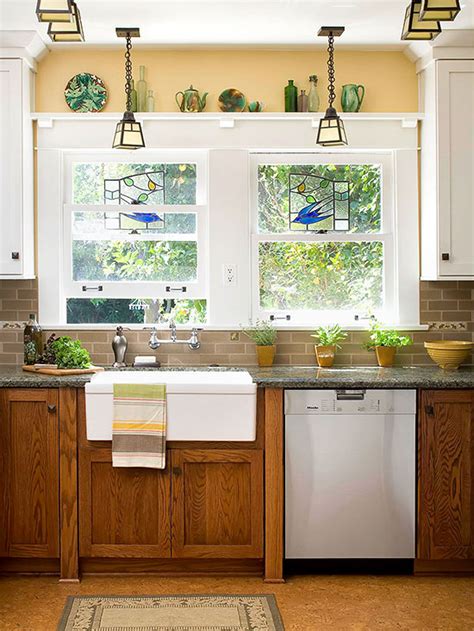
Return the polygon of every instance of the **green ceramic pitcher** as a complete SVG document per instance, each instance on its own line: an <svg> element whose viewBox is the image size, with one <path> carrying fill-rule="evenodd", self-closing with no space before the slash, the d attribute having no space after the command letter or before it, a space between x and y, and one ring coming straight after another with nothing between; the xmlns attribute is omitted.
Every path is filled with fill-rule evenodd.
<svg viewBox="0 0 474 631"><path fill-rule="evenodd" d="M342 87L341 103L343 112L359 112L364 98L365 93L365 89L363 85L347 84Z"/></svg>

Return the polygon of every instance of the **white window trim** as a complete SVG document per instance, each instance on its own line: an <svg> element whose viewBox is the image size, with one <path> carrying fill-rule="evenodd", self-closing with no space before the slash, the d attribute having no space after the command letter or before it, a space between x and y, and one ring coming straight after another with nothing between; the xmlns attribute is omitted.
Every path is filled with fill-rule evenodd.
<svg viewBox="0 0 474 631"><path fill-rule="evenodd" d="M338 322L345 326L355 323L354 312L306 310L300 312L284 310L267 310L260 307L259 289L260 285L258 250L261 242L361 242L374 241L383 243L384 253L384 276L383 280L384 308L373 315L385 322L395 324L419 323L418 296L417 216L409 218L400 206L400 191L413 191L413 179L400 181L396 177L401 156L395 151L365 152L361 151L357 153L338 150L334 153L303 152L255 153L251 156L250 167L251 256L252 278L252 320L273 318L280 328ZM382 171L381 203L382 209L382 224L380 233L339 233L335 232L324 234L292 233L268 234L258 233L258 184L257 173L259 164L307 164L313 162L317 164L380 164ZM412 248L400 255L400 243L406 241L411 242ZM400 287L407 287L409 291L401 292ZM404 215L406 226L401 219L400 215ZM362 319L369 314L358 314ZM415 183L414 194L418 190Z"/></svg>

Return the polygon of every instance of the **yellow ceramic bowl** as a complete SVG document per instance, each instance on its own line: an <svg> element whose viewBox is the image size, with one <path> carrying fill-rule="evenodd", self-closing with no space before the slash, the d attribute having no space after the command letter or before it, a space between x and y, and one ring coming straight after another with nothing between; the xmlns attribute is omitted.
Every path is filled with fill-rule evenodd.
<svg viewBox="0 0 474 631"><path fill-rule="evenodd" d="M462 362L469 358L473 343L468 341L434 341L432 342L425 342L424 345L431 359L437 363L442 369L457 369Z"/></svg>

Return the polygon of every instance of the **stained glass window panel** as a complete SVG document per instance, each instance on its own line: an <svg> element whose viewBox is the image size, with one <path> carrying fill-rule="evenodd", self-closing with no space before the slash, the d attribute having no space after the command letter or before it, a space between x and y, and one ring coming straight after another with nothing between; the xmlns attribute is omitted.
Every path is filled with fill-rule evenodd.
<svg viewBox="0 0 474 631"><path fill-rule="evenodd" d="M381 231L381 166L376 164L346 164L342 165L326 164L313 165L305 164L260 164L258 168L258 229L261 234L279 234L287 232L344 231L351 233L376 233ZM302 221L294 221L303 210Z"/></svg>

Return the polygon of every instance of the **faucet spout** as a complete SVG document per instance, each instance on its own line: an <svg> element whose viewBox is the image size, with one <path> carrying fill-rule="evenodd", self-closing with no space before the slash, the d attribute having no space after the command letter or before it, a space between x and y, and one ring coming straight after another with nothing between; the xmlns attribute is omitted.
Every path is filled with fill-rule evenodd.
<svg viewBox="0 0 474 631"><path fill-rule="evenodd" d="M149 345L150 349L155 350L159 348L160 347L160 343L159 339L157 335L157 329L153 327L148 344Z"/></svg>

